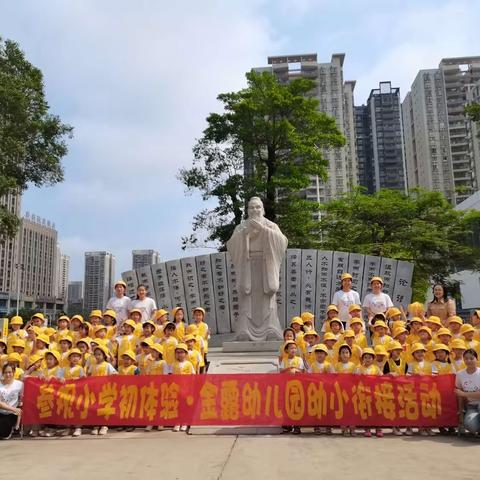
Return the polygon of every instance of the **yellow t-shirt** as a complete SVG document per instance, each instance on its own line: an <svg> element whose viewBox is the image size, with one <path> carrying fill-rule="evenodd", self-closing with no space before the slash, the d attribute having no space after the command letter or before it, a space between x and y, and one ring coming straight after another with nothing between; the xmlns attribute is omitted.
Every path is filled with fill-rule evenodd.
<svg viewBox="0 0 480 480"><path fill-rule="evenodd" d="M189 350L188 353L188 359L192 364L194 367L196 373L199 373L200 367L202 367L203 359L201 354L196 350Z"/></svg>
<svg viewBox="0 0 480 480"><path fill-rule="evenodd" d="M189 360L185 360L181 362L175 360L173 363L172 368L172 373L175 374L186 375L191 374L195 374L195 370L193 365L192 364Z"/></svg>
<svg viewBox="0 0 480 480"><path fill-rule="evenodd" d="M85 377L85 372L83 368L79 365L77 365L77 366L65 368L64 373L65 375L65 379L68 380L76 379Z"/></svg>
<svg viewBox="0 0 480 480"><path fill-rule="evenodd" d="M59 376L62 372L62 371L59 366L56 366L50 369L46 368L42 369L42 376L47 380L55 378L60 378Z"/></svg>
<svg viewBox="0 0 480 480"><path fill-rule="evenodd" d="M355 336L355 344L359 346L362 349L367 348L367 342L366 337L364 333L360 333Z"/></svg>
<svg viewBox="0 0 480 480"><path fill-rule="evenodd" d="M393 359L389 359L386 363L388 363L390 373L398 375L405 375L405 372L406 362L401 356L400 358L400 362L397 366L397 364Z"/></svg>
<svg viewBox="0 0 480 480"><path fill-rule="evenodd" d="M331 364L327 361L322 362L324 363L320 363L316 360L311 364L309 369L310 373L331 373Z"/></svg>
<svg viewBox="0 0 480 480"><path fill-rule="evenodd" d="M184 322L182 321L180 322L175 324L176 326L174 333L173 331L173 335L177 340L178 342L182 342L185 335L185 331L186 327Z"/></svg>
<svg viewBox="0 0 480 480"><path fill-rule="evenodd" d="M380 371L378 366L374 364L373 364L368 367L366 367L362 365L358 366L355 372L355 373L363 375L381 375L384 373Z"/></svg>
<svg viewBox="0 0 480 480"><path fill-rule="evenodd" d="M432 364L435 368L436 370L438 375L454 374L455 370L452 364L447 362L442 362L435 360Z"/></svg>
<svg viewBox="0 0 480 480"><path fill-rule="evenodd" d="M167 363L170 367L175 361L175 349L178 344L178 342L176 338L172 336L168 337L163 337L162 345L164 350L163 357L163 358Z"/></svg>
<svg viewBox="0 0 480 480"><path fill-rule="evenodd" d="M353 362L350 361L346 363L338 362L334 365L334 367L335 373L344 374L354 373L356 366Z"/></svg>
<svg viewBox="0 0 480 480"><path fill-rule="evenodd" d="M408 369L407 373L414 375L431 375L432 373L432 364L429 362L425 360L421 362L415 361L414 359L414 361L408 364Z"/></svg>
<svg viewBox="0 0 480 480"><path fill-rule="evenodd" d="M135 365L131 365L128 367L121 366L118 371L119 375L128 376L136 375L135 374L137 368Z"/></svg>
<svg viewBox="0 0 480 480"><path fill-rule="evenodd" d="M140 354L136 356L137 360L137 364L141 374L146 374L147 371L149 367L149 365L153 360L153 359L150 354L140 353Z"/></svg>
<svg viewBox="0 0 480 480"><path fill-rule="evenodd" d="M280 366L281 369L290 368L295 368L301 370L305 370L305 366L303 360L300 356L295 356L292 358L284 358L281 363Z"/></svg>
<svg viewBox="0 0 480 480"><path fill-rule="evenodd" d="M167 374L169 373L169 369L168 365L165 360L157 360L149 364L147 373L145 374L152 375L162 375Z"/></svg>
<svg viewBox="0 0 480 480"><path fill-rule="evenodd" d="M208 353L208 349L209 331L208 325L204 322L203 321L199 323L194 324L197 326L198 331L198 335L203 339L204 347L204 354Z"/></svg>

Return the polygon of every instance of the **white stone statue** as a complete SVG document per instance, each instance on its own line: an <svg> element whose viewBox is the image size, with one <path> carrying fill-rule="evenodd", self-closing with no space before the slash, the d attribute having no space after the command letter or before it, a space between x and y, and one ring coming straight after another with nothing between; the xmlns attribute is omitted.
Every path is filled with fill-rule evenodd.
<svg viewBox="0 0 480 480"><path fill-rule="evenodd" d="M237 341L243 341L282 340L282 330L278 319L276 299L276 293L279 288L279 271L289 241L282 233L277 225L264 217L264 209L262 201L257 197L252 197L248 204L248 219L237 226L231 238L227 243L227 249L230 254L237 273L239 294L239 315L235 329Z"/></svg>

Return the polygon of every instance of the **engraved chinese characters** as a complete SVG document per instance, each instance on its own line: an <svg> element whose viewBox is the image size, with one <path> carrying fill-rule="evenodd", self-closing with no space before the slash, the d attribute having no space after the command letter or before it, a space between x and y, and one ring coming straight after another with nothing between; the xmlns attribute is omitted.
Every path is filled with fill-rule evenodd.
<svg viewBox="0 0 480 480"><path fill-rule="evenodd" d="M248 211L249 218L237 226L231 238L226 244L236 271L239 302L239 315L236 324L237 340L257 341L264 340L277 340L282 338L281 329L278 318L276 294L279 288L279 279L280 269L288 243L287 239L281 232L277 225L264 217L263 204L259 198L255 197L249 200Z"/></svg>

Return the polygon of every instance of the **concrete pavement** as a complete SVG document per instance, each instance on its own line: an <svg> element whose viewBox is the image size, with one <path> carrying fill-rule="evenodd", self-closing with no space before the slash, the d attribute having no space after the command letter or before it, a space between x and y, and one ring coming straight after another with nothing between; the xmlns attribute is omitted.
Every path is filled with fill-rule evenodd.
<svg viewBox="0 0 480 480"><path fill-rule="evenodd" d="M0 479L22 479L49 480L57 477L72 480L117 480L133 478L190 479L234 479L263 480L307 478L311 476L324 479L341 479L370 480L425 479L452 478L456 480L478 479L480 468L480 443L478 439L455 437L395 437L388 435L382 439L357 437L345 438L338 435L317 437L310 433L298 436L274 434L270 435L189 435L167 431L146 433L139 430L131 433L111 431L106 438L84 435L78 439L66 438L13 440L0 443Z"/></svg>

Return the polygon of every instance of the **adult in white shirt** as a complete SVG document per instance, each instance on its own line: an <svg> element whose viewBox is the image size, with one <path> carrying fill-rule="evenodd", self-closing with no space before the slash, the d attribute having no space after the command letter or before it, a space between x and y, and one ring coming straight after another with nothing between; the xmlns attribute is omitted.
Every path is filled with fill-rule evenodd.
<svg viewBox="0 0 480 480"><path fill-rule="evenodd" d="M123 323L128 317L129 312L132 308L131 298L125 296L126 286L126 282L120 280L115 283L114 287L115 291L115 296L109 299L106 306L106 310L110 309L116 311L117 329L119 329Z"/></svg>
<svg viewBox="0 0 480 480"><path fill-rule="evenodd" d="M351 289L352 285L352 275L348 273L343 273L341 276L341 289L335 293L331 303L337 306L338 310L338 318L342 321L344 329L348 329L350 321L349 306L355 304L360 305L360 298L358 293Z"/></svg>
<svg viewBox="0 0 480 480"><path fill-rule="evenodd" d="M465 407L465 413L463 419L464 428L472 433L480 433L480 369L478 366L478 353L473 349L468 349L463 353L463 358L466 368L460 371L456 375L456 387L455 392L460 401L460 406L462 402Z"/></svg>
<svg viewBox="0 0 480 480"><path fill-rule="evenodd" d="M1 370L2 378L0 382L0 439L6 439L10 438L14 427L18 425L21 414L21 405L23 390L23 382L14 379L15 368L12 364L6 363Z"/></svg>
<svg viewBox="0 0 480 480"><path fill-rule="evenodd" d="M137 298L132 301L132 308L138 309L141 311L142 317L141 321L143 323L154 318L157 307L155 302L152 298L147 296L148 290L146 286L140 283L137 288Z"/></svg>
<svg viewBox="0 0 480 480"><path fill-rule="evenodd" d="M383 286L383 279L380 277L373 277L370 282L372 293L367 294L364 298L363 302L363 306L365 313L368 318L369 324L371 324L371 321L375 315L380 313L385 314L388 308L393 307L393 303L389 295L382 292Z"/></svg>

